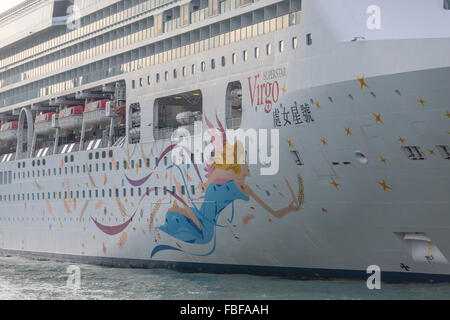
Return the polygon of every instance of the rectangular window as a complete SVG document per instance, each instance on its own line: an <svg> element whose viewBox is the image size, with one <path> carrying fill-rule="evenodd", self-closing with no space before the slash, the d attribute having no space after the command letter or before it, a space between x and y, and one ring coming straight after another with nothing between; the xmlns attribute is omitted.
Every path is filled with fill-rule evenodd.
<svg viewBox="0 0 450 320"><path fill-rule="evenodd" d="M284 41L282 40L280 41L279 42L279 52L284 52Z"/></svg>
<svg viewBox="0 0 450 320"><path fill-rule="evenodd" d="M257 46L254 50L254 54L256 59L258 59L260 54L259 46L258 48Z"/></svg>
<svg viewBox="0 0 450 320"><path fill-rule="evenodd" d="M313 45L312 44L312 35L310 32L308 35L307 33L306 40L306 44L309 46Z"/></svg>

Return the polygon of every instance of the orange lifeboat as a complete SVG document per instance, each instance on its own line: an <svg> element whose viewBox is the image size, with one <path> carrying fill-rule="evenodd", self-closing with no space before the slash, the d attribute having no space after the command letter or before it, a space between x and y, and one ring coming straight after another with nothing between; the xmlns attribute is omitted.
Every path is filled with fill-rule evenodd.
<svg viewBox="0 0 450 320"><path fill-rule="evenodd" d="M106 114L106 107L110 100L106 99L102 100L98 100L87 104L85 106L83 118L84 122L89 126L98 125L106 125L110 123L110 118Z"/></svg>
<svg viewBox="0 0 450 320"><path fill-rule="evenodd" d="M83 106L69 106L59 112L58 120L59 126L61 129L66 130L73 130L81 128L82 126L83 115L85 107Z"/></svg>
<svg viewBox="0 0 450 320"><path fill-rule="evenodd" d="M18 121L9 121L11 122L4 123L0 128L0 141L7 142L11 142L16 140L17 138L18 125Z"/></svg>
<svg viewBox="0 0 450 320"><path fill-rule="evenodd" d="M36 116L35 121L35 130L36 134L41 135L47 135L52 134L55 132L56 128L52 127L52 121L53 115L56 115L56 112L50 112L46 113L42 113Z"/></svg>

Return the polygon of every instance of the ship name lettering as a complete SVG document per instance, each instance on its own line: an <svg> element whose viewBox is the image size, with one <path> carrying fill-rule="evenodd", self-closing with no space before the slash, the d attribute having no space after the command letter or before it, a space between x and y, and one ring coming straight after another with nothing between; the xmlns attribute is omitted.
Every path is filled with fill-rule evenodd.
<svg viewBox="0 0 450 320"><path fill-rule="evenodd" d="M271 113L273 104L278 102L280 95L280 86L277 80L273 81L268 81L261 84L259 81L261 77L259 74L252 77L248 77L248 82L249 86L250 96L252 106L260 106L265 105L265 113Z"/></svg>

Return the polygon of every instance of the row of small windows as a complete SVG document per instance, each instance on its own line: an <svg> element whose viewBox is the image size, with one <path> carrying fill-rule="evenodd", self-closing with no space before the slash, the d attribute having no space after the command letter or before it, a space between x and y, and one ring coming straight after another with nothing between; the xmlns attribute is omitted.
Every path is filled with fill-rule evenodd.
<svg viewBox="0 0 450 320"><path fill-rule="evenodd" d="M42 162L39 158L38 160L32 160L31 165L33 166L31 167L40 166L45 166L46 164L46 159L42 159ZM64 159L64 163L74 162L75 160L74 155L69 155L71 156L65 156ZM19 169L24 168L22 169L26 168L26 162L19 162L18 161L17 166ZM107 156L107 152L106 151L101 152L101 156L104 160ZM110 150L108 152L108 157L111 158L113 157L113 152L114 151ZM100 159L100 154L99 152L95 152L95 159ZM93 160L93 153L89 153L89 160Z"/></svg>
<svg viewBox="0 0 450 320"><path fill-rule="evenodd" d="M292 13L285 10L282 2L264 9L269 11L282 14L262 22L252 21L250 25L201 40L197 40L196 33L204 29L209 35L215 26L211 25L185 33L192 41L182 46L171 46L165 49L168 39L137 49L103 59L103 63L94 62L72 70L50 76L46 78L0 93L0 107L14 105L27 100L55 94L110 77L135 71L144 68L165 63L211 49L225 46L229 44L283 29L300 23L301 12L298 5L294 6L296 8ZM69 64L63 62L62 65L53 70L59 72L60 68ZM230 19L223 23L232 23ZM161 45L164 50L160 52ZM48 75L48 71L43 73Z"/></svg>
<svg viewBox="0 0 450 320"><path fill-rule="evenodd" d="M69 191L28 193L0 195L0 201L20 201L51 200L62 200L70 198L85 199L92 199L120 197L120 196L125 197L129 196L132 197L136 196L140 197L143 196L143 191L148 197L152 192L157 197L161 191L163 195L167 195L170 193L176 195L177 193L177 189L174 185L170 189L165 186L163 187L153 187L155 188L147 187L146 189L140 188L132 188L112 189L72 191L68 192ZM190 195L196 195L196 187L192 184L190 187ZM181 195L186 195L187 191L185 186L181 186Z"/></svg>
<svg viewBox="0 0 450 320"><path fill-rule="evenodd" d="M111 171L116 170L120 170L121 164L118 160L114 164L111 160L109 164L105 163L99 163L79 166L79 165L67 167L59 168L37 170L18 172L0 172L0 184L10 184L14 180L18 179L46 177L54 176L69 175L91 172L97 172L101 171L106 172L107 168ZM143 168L144 163L148 169L151 165L151 159L146 157L145 162L141 159L128 161L124 160L122 163L124 170L130 169ZM168 165L169 161L168 157L164 157L163 162L165 167ZM155 164L158 165L160 159L155 156ZM95 155L96 160L101 156L98 152ZM192 154L191 158L192 164L194 161L194 154ZM108 154L112 158L113 154L111 150ZM106 152L102 152L102 156L106 158ZM90 153L89 159L92 160L92 153ZM204 154L202 154L202 161L204 161Z"/></svg>
<svg viewBox="0 0 450 320"><path fill-rule="evenodd" d="M10 172L11 177L11 181L16 179L25 178L45 177L61 175L65 174L65 175L77 173L78 175L82 170L82 173L91 172L107 171L107 163L97 163L93 166L92 164L79 166L79 165L69 167L37 170L18 173L14 172L15 173ZM146 157L145 162L141 159L137 160L123 161L123 169L128 169L143 168L144 163L147 168L149 168L151 164L151 159ZM109 171L120 170L121 164L119 161L115 161L115 166L111 160L108 165ZM0 172L0 185L4 178L5 185L9 178L9 176L5 173ZM163 162L165 167L168 165L168 157L164 157ZM159 158L155 156L155 164L158 164ZM96 160L100 157L99 153L95 153ZM89 157L92 161L92 152ZM202 155L202 162L204 158L204 155ZM192 160L193 162L194 155L192 155ZM112 152L108 154L112 156Z"/></svg>
<svg viewBox="0 0 450 320"><path fill-rule="evenodd" d="M278 43L278 51L281 53L285 52L285 41L281 39ZM298 37L292 37L291 43L292 49L297 49L299 44ZM266 44L266 55L268 56L272 55L272 44ZM248 61L249 55L248 50L244 50L242 55L242 59L244 62ZM255 46L254 51L254 55L255 59L260 58L260 48ZM237 63L237 54L233 53L231 57L231 61L233 65ZM187 67L183 65L181 73L183 77L187 76ZM211 69L214 70L216 69L216 61L213 57L211 60ZM222 56L220 61L222 67L226 67L226 57ZM201 64L201 72L205 72L207 68L205 60ZM161 79L161 74L157 72L155 77L156 83L160 83ZM312 44L312 35L308 33L307 38L307 44L310 45ZM191 68L191 74L194 75L196 74L196 65L192 63ZM172 75L173 79L177 79L178 75L177 69L173 69ZM167 81L169 80L169 71L165 71L164 76L164 80ZM139 78L138 85L142 88L144 83L143 78ZM136 80L132 80L131 85L132 89L136 89ZM151 85L151 77L147 75L147 85Z"/></svg>

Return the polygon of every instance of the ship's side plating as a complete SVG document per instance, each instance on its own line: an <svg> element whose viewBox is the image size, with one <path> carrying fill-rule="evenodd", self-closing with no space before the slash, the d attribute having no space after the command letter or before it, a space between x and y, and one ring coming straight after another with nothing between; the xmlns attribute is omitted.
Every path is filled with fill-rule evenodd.
<svg viewBox="0 0 450 320"><path fill-rule="evenodd" d="M391 35L364 34L364 39L358 39L365 26L348 29L357 31L354 35L334 26L324 1L302 1L301 23L199 54L134 72L125 78L127 89L127 114L131 115L131 106L140 104L140 143L98 150L76 152L72 157L63 154L46 157L45 165L37 166L37 158L1 163L5 183L0 188L3 196L0 225L0 245L3 250L114 265L164 266L228 272L250 272L316 276L364 278L367 266L378 265L388 279L421 280L448 280L450 249L448 242L449 222L448 218L450 175L448 154L449 136L450 66L448 36L444 31L421 38ZM215 217L213 238L205 244L192 236L189 242L178 232L171 233L169 217L175 200L181 205L180 197L198 208L208 202L198 183L207 181L203 166L173 166L169 153L163 154L173 143L167 139L156 139L158 118L155 108L162 98L201 92L203 127L227 125L227 89L230 83L240 83L242 90L242 129L279 129L280 170L273 176L260 175L262 164L250 165L250 176L243 181L259 197L236 196L223 195L211 203L214 208L225 198L230 202ZM276 210L286 208L294 201L300 206L278 219L261 202ZM435 1L428 9L441 15L442 7ZM197 67L194 76L190 69L184 77L182 67L190 68ZM25 194L32 194L36 200L22 200ZM127 122L127 133L133 125L129 115ZM185 187L180 193L176 183ZM173 68L179 70L175 80ZM408 9L414 14L419 7ZM158 73L162 80L155 84ZM150 75L151 85L145 83ZM347 21L343 10L342 19Z"/></svg>

